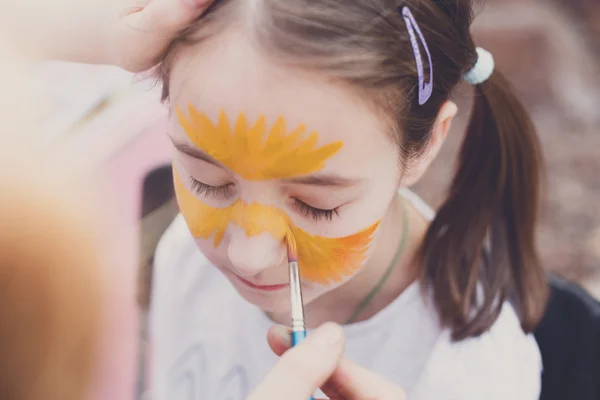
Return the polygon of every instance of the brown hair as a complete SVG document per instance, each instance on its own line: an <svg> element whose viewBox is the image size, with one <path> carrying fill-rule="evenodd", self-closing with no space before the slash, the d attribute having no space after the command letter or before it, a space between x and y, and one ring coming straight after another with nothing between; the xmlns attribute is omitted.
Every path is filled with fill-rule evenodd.
<svg viewBox="0 0 600 400"><path fill-rule="evenodd" d="M425 153L440 107L451 98L463 75L477 60L476 48L470 33L473 0L358 0L275 0L247 1L221 0L214 4L200 22L184 32L174 43L159 71L164 84L164 98L169 95L168 72L178 46L197 43L227 27L249 3L259 3L252 11L255 22L251 34L261 48L277 55L278 61L319 72L365 93L389 120L403 163ZM536 253L534 238L541 164L538 140L533 125L504 77L497 70L487 82L475 87L475 101L472 118L460 154L460 162L448 197L430 226L421 248L419 260L422 265L422 281L433 287L434 301L443 325L451 328L455 340L478 335L490 327L497 318L504 300L510 298L514 303L524 331L531 332L542 315L546 297L546 281ZM434 69L432 96L426 104L418 105L417 70L406 26L399 10L404 5L409 6L418 22L430 50Z"/></svg>
<svg viewBox="0 0 600 400"><path fill-rule="evenodd" d="M50 193L59 192L56 178L38 171L23 173L29 167L13 164L19 172L15 177L8 178L0 173L0 265L0 398L4 400L83 400L88 394L99 352L102 297L98 251L89 232L90 224L79 216L79 207L68 199L67 190L58 196ZM36 181L36 185L24 184Z"/></svg>

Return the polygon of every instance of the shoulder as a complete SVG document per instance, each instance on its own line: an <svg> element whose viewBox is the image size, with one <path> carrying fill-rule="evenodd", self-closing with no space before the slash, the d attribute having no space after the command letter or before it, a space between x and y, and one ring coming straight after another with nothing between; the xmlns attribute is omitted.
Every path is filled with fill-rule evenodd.
<svg viewBox="0 0 600 400"><path fill-rule="evenodd" d="M160 270L164 265L173 263L178 261L188 253L195 247L193 239L181 214L178 214L177 216L166 230L160 239L157 246L154 261L155 259L155 268Z"/></svg>
<svg viewBox="0 0 600 400"><path fill-rule="evenodd" d="M198 248L194 239L182 215L178 214L161 238L157 246L154 259L154 273L156 286L152 289L159 289L163 286L182 284L191 280L197 280L200 278L209 279L214 268L210 268L211 264Z"/></svg>
<svg viewBox="0 0 600 400"><path fill-rule="evenodd" d="M436 343L423 374L411 397L415 399L453 399L468 400L473 399L504 400L538 400L540 392L542 365L540 352L533 336L523 333L517 315L510 304L505 303L497 321L487 332L480 336L455 343L450 340L450 331L444 331Z"/></svg>
<svg viewBox="0 0 600 400"><path fill-rule="evenodd" d="M172 355L180 353L212 332L201 328L207 325L229 324L232 317L225 317L222 311L224 308L230 310L237 306L235 291L229 283L199 250L183 218L179 215L165 232L159 243L156 251L150 313L150 330L153 338L155 355L159 363L169 365L173 362ZM214 307L206 304L219 305Z"/></svg>
<svg viewBox="0 0 600 400"><path fill-rule="evenodd" d="M226 278L212 264L199 249L180 213L165 232L158 245L155 256L154 273L152 292L151 319L156 330L163 329L160 325L166 321L172 326L178 325L174 321L181 320L188 324L190 319L206 320L214 317L215 312L219 319L223 314L215 307L206 307L206 304L220 304L224 306L237 307L244 302Z"/></svg>
<svg viewBox="0 0 600 400"><path fill-rule="evenodd" d="M204 286L215 277L210 263L199 250L181 214L179 214L162 236L157 247L154 259L151 314L154 322L173 318L175 310L182 313L194 304L194 296L201 294L197 287Z"/></svg>

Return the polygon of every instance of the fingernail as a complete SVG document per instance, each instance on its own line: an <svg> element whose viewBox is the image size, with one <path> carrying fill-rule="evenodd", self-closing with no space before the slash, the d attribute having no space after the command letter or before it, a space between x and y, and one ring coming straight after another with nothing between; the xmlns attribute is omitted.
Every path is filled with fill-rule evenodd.
<svg viewBox="0 0 600 400"><path fill-rule="evenodd" d="M278 340L290 347L291 347L291 335L289 329L284 326L278 325L274 327L273 332L277 337Z"/></svg>
<svg viewBox="0 0 600 400"><path fill-rule="evenodd" d="M343 334L343 329L339 325L332 323L327 323L322 326L313 332L314 339L321 345L326 348L337 344L341 341Z"/></svg>

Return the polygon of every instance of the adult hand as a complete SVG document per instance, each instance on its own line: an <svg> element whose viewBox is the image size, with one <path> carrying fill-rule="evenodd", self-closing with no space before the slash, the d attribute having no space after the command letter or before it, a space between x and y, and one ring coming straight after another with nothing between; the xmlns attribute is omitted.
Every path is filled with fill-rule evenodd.
<svg viewBox="0 0 600 400"><path fill-rule="evenodd" d="M5 0L0 2L0 27L34 58L45 60L55 60L99 64L116 65L132 72L141 72L154 66L177 35L199 17L215 0L15 0Z"/></svg>
<svg viewBox="0 0 600 400"><path fill-rule="evenodd" d="M345 341L342 328L332 323L328 323L311 333L304 342L290 350L290 333L287 328L278 326L271 328L268 334L268 341L271 348L276 354L281 356L280 360L258 387L253 392L247 400L269 400L274 399L307 400L319 387L331 400L406 400L405 392L398 387L342 357Z"/></svg>
<svg viewBox="0 0 600 400"><path fill-rule="evenodd" d="M214 0L133 0L136 5L124 10L121 16L120 23L115 31L114 41L116 53L115 63L121 67L132 72L139 72L153 67L164 53L173 39L185 28L197 18L212 4Z"/></svg>

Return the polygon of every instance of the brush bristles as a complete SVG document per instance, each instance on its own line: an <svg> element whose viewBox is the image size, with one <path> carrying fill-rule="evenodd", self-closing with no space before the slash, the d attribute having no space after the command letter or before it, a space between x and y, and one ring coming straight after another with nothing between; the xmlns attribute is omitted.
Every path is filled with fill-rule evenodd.
<svg viewBox="0 0 600 400"><path fill-rule="evenodd" d="M286 236L286 240L287 252L288 262L296 262L298 261L297 248L295 239L291 232L288 232Z"/></svg>

